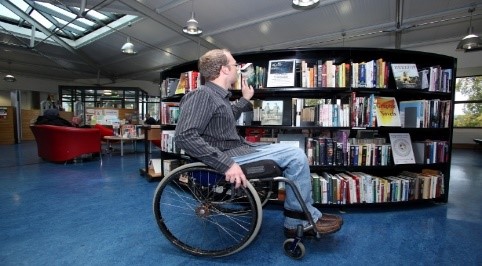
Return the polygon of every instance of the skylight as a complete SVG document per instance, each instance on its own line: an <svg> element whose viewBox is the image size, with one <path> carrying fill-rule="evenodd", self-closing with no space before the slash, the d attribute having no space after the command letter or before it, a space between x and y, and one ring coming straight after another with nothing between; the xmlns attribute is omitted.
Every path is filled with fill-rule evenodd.
<svg viewBox="0 0 482 266"><path fill-rule="evenodd" d="M76 6L69 6L59 1L49 1L55 4L40 1L22 0L9 0L0 2L0 31L7 31L15 35L26 38L31 38L31 31L33 24L28 22L25 16L30 17L49 31L47 32L36 29L35 37L41 40L45 39L49 34L55 34L74 47L77 47L89 42L94 38L99 38L99 33L94 34L95 31L102 29L102 34L109 34L114 31L112 28L118 27L135 19L135 16L86 9L80 16L80 7ZM79 0L79 6L81 1Z"/></svg>

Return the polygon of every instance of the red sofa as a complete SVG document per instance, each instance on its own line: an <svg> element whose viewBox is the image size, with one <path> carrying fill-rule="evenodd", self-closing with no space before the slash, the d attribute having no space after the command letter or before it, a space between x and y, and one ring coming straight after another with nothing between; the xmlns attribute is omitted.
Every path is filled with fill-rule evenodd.
<svg viewBox="0 0 482 266"><path fill-rule="evenodd" d="M35 137L37 143L38 155L45 160L56 162L65 162L71 160L84 154L98 153L101 154L101 134L99 129L95 128L80 128L49 125L32 125L30 127Z"/></svg>

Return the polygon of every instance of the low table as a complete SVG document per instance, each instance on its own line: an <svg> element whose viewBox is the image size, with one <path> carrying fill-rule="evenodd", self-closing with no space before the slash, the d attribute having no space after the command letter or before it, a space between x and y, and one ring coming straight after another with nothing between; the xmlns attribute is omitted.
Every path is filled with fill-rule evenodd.
<svg viewBox="0 0 482 266"><path fill-rule="evenodd" d="M137 145L136 144L137 140L142 140L145 138L141 137L131 137L113 136L105 136L104 139L108 142L106 143L110 144L110 141L120 141L121 151L121 155L122 157L124 153L123 150L123 145L125 141L132 141L134 146L134 151L138 150L137 149Z"/></svg>

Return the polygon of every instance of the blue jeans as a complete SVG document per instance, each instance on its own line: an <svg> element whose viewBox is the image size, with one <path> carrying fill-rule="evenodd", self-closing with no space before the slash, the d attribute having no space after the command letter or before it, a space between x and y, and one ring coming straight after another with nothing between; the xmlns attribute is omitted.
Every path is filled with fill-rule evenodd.
<svg viewBox="0 0 482 266"><path fill-rule="evenodd" d="M277 144L274 144L255 146L256 152L240 156L234 157L233 158L238 164L242 164L267 159L275 161L284 170L283 175L294 182L298 189L311 215L315 221L322 216L320 211L313 206L312 189L309 165L304 151L299 148L286 144L275 143ZM296 211L303 211L292 189L289 185L286 185L286 198L284 204L285 209ZM301 222L305 227L308 223L308 221L302 221L288 217L286 217L284 224L285 228L295 229Z"/></svg>

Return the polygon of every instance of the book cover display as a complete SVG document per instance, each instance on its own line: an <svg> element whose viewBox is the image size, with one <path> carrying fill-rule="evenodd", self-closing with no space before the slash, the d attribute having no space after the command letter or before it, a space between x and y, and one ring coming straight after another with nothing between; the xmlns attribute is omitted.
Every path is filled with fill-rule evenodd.
<svg viewBox="0 0 482 266"><path fill-rule="evenodd" d="M261 118L261 125L283 125L283 101L263 101L262 105Z"/></svg>
<svg viewBox="0 0 482 266"><path fill-rule="evenodd" d="M421 89L421 84L419 76L419 73L415 64L400 64L392 63L391 66L397 89Z"/></svg>
<svg viewBox="0 0 482 266"><path fill-rule="evenodd" d="M376 105L376 113L378 126L389 126L400 127L401 123L399 111L396 99L393 97L375 97Z"/></svg>
<svg viewBox="0 0 482 266"><path fill-rule="evenodd" d="M411 139L409 133L389 133L390 141L392 149L394 163L395 165L404 164L415 164L415 157L413 152Z"/></svg>
<svg viewBox="0 0 482 266"><path fill-rule="evenodd" d="M270 60L269 63L267 82L267 87L293 87L295 84L295 59L289 59L287 60Z"/></svg>
<svg viewBox="0 0 482 266"><path fill-rule="evenodd" d="M426 100L411 100L409 101L400 101L400 112L402 127L409 128L423 128L425 119L425 110Z"/></svg>

